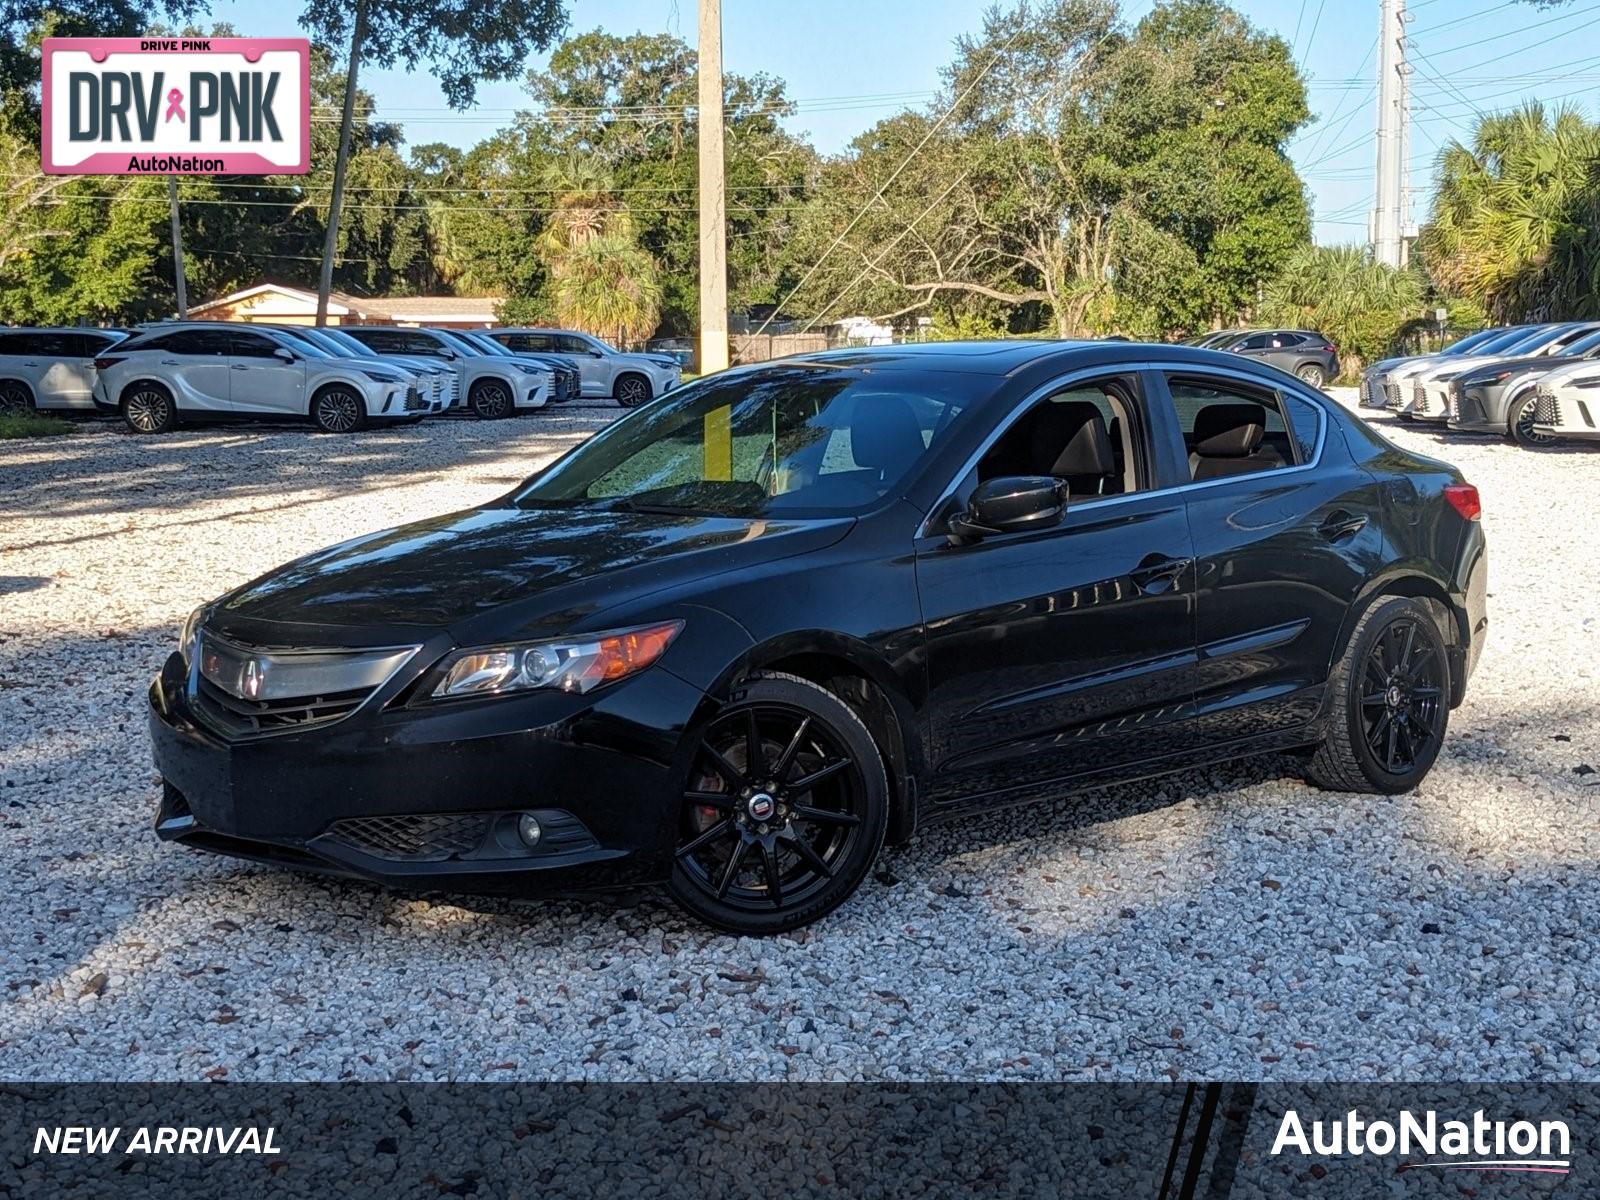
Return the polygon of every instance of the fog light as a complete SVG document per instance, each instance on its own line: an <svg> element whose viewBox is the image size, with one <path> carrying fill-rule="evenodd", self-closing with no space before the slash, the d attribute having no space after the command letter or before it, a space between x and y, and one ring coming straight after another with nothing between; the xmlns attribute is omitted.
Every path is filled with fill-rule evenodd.
<svg viewBox="0 0 1600 1200"><path fill-rule="evenodd" d="M542 835L542 829L537 819L532 814L524 814L519 817L517 829L518 835L524 844L531 849L537 846Z"/></svg>

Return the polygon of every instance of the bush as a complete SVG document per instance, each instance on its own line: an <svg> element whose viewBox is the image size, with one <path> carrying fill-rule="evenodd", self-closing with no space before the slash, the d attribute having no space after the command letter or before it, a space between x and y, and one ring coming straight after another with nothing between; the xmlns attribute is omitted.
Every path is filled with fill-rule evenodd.
<svg viewBox="0 0 1600 1200"><path fill-rule="evenodd" d="M54 417L24 414L20 415L0 415L0 440L56 436L72 433L74 427L70 422Z"/></svg>

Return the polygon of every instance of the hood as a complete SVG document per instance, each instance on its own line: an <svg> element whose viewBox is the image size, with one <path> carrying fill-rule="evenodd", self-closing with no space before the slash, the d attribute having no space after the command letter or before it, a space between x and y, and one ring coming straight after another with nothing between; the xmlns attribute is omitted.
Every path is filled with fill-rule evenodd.
<svg viewBox="0 0 1600 1200"><path fill-rule="evenodd" d="M1464 383L1482 383L1504 372L1516 373L1524 370L1542 368L1553 370L1583 361L1577 357L1564 356L1536 355L1486 359L1479 365L1474 366L1463 372L1458 381Z"/></svg>
<svg viewBox="0 0 1600 1200"><path fill-rule="evenodd" d="M616 358L636 364L643 363L666 369L682 369L679 360L666 355L651 353L619 353Z"/></svg>
<svg viewBox="0 0 1600 1200"><path fill-rule="evenodd" d="M248 641L272 642L271 626L358 628L351 645L380 641L386 631L448 628L502 609L517 635L563 632L588 615L635 597L732 570L741 570L833 544L855 523L852 517L821 520L749 519L570 509L521 509L499 505L457 512L354 539L289 563L223 597L214 608L210 625Z"/></svg>

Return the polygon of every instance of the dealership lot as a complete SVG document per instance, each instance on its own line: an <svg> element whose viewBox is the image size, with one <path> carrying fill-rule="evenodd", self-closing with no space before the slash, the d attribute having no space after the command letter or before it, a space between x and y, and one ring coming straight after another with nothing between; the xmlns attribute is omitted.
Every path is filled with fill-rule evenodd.
<svg viewBox="0 0 1600 1200"><path fill-rule="evenodd" d="M1600 565L1587 538L1600 485L1600 447L1537 452L1376 419L1403 444L1456 461L1482 492L1492 567L1490 643L1438 766L1417 794L1390 799L1316 793L1271 759L1047 802L924 832L833 918L794 937L756 943L708 934L654 895L527 906L429 901L207 857L158 844L148 828L158 793L144 732L143 689L194 603L333 540L488 499L617 414L610 403L569 406L510 424L451 420L333 440L301 430L195 430L145 439L90 425L63 441L0 445L0 856L0 1075L9 1078L1153 1078L1591 1078L1600 1062L1600 981L1592 916L1600 897Z"/></svg>

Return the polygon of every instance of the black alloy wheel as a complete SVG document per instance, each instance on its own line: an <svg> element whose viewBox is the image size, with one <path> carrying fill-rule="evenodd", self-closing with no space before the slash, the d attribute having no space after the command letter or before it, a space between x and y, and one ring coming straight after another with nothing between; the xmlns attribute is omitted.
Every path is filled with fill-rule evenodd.
<svg viewBox="0 0 1600 1200"><path fill-rule="evenodd" d="M1537 433L1535 429L1537 394L1530 390L1524 397L1513 401L1508 422L1508 433L1512 440L1521 446L1531 448L1547 447L1556 444L1559 439L1553 435Z"/></svg>
<svg viewBox="0 0 1600 1200"><path fill-rule="evenodd" d="M477 384L471 394L471 406L475 414L481 419L498 419L508 417L513 411L514 403L508 388L504 383L497 380L486 380Z"/></svg>
<svg viewBox="0 0 1600 1200"><path fill-rule="evenodd" d="M623 375L615 382L614 397L623 408L635 408L651 399L649 382L642 376L634 374Z"/></svg>
<svg viewBox="0 0 1600 1200"><path fill-rule="evenodd" d="M1334 706L1328 735L1310 762L1307 773L1313 783L1336 790L1396 794L1410 790L1427 774L1441 749L1448 722L1450 678L1444 643L1432 614L1417 600L1396 597L1380 600L1363 615L1330 682Z"/></svg>
<svg viewBox="0 0 1600 1200"><path fill-rule="evenodd" d="M341 386L333 386L319 393L313 403L312 413L313 419L318 428L325 432L339 434L352 432L364 425L365 409L363 399L353 391Z"/></svg>
<svg viewBox="0 0 1600 1200"><path fill-rule="evenodd" d="M30 390L20 382L3 380L0 384L0 415L9 416L17 416L33 414L35 406Z"/></svg>
<svg viewBox="0 0 1600 1200"><path fill-rule="evenodd" d="M138 434L155 434L165 432L173 428L177 422L176 406L170 393L160 385L148 382L133 384L124 395L121 402L122 415L129 428Z"/></svg>
<svg viewBox="0 0 1600 1200"><path fill-rule="evenodd" d="M887 823L887 783L882 757L861 719L833 693L797 677L773 673L752 680L693 738L670 888L680 904L710 924L736 934L777 934L816 920L843 902L865 878L881 845Z"/></svg>

